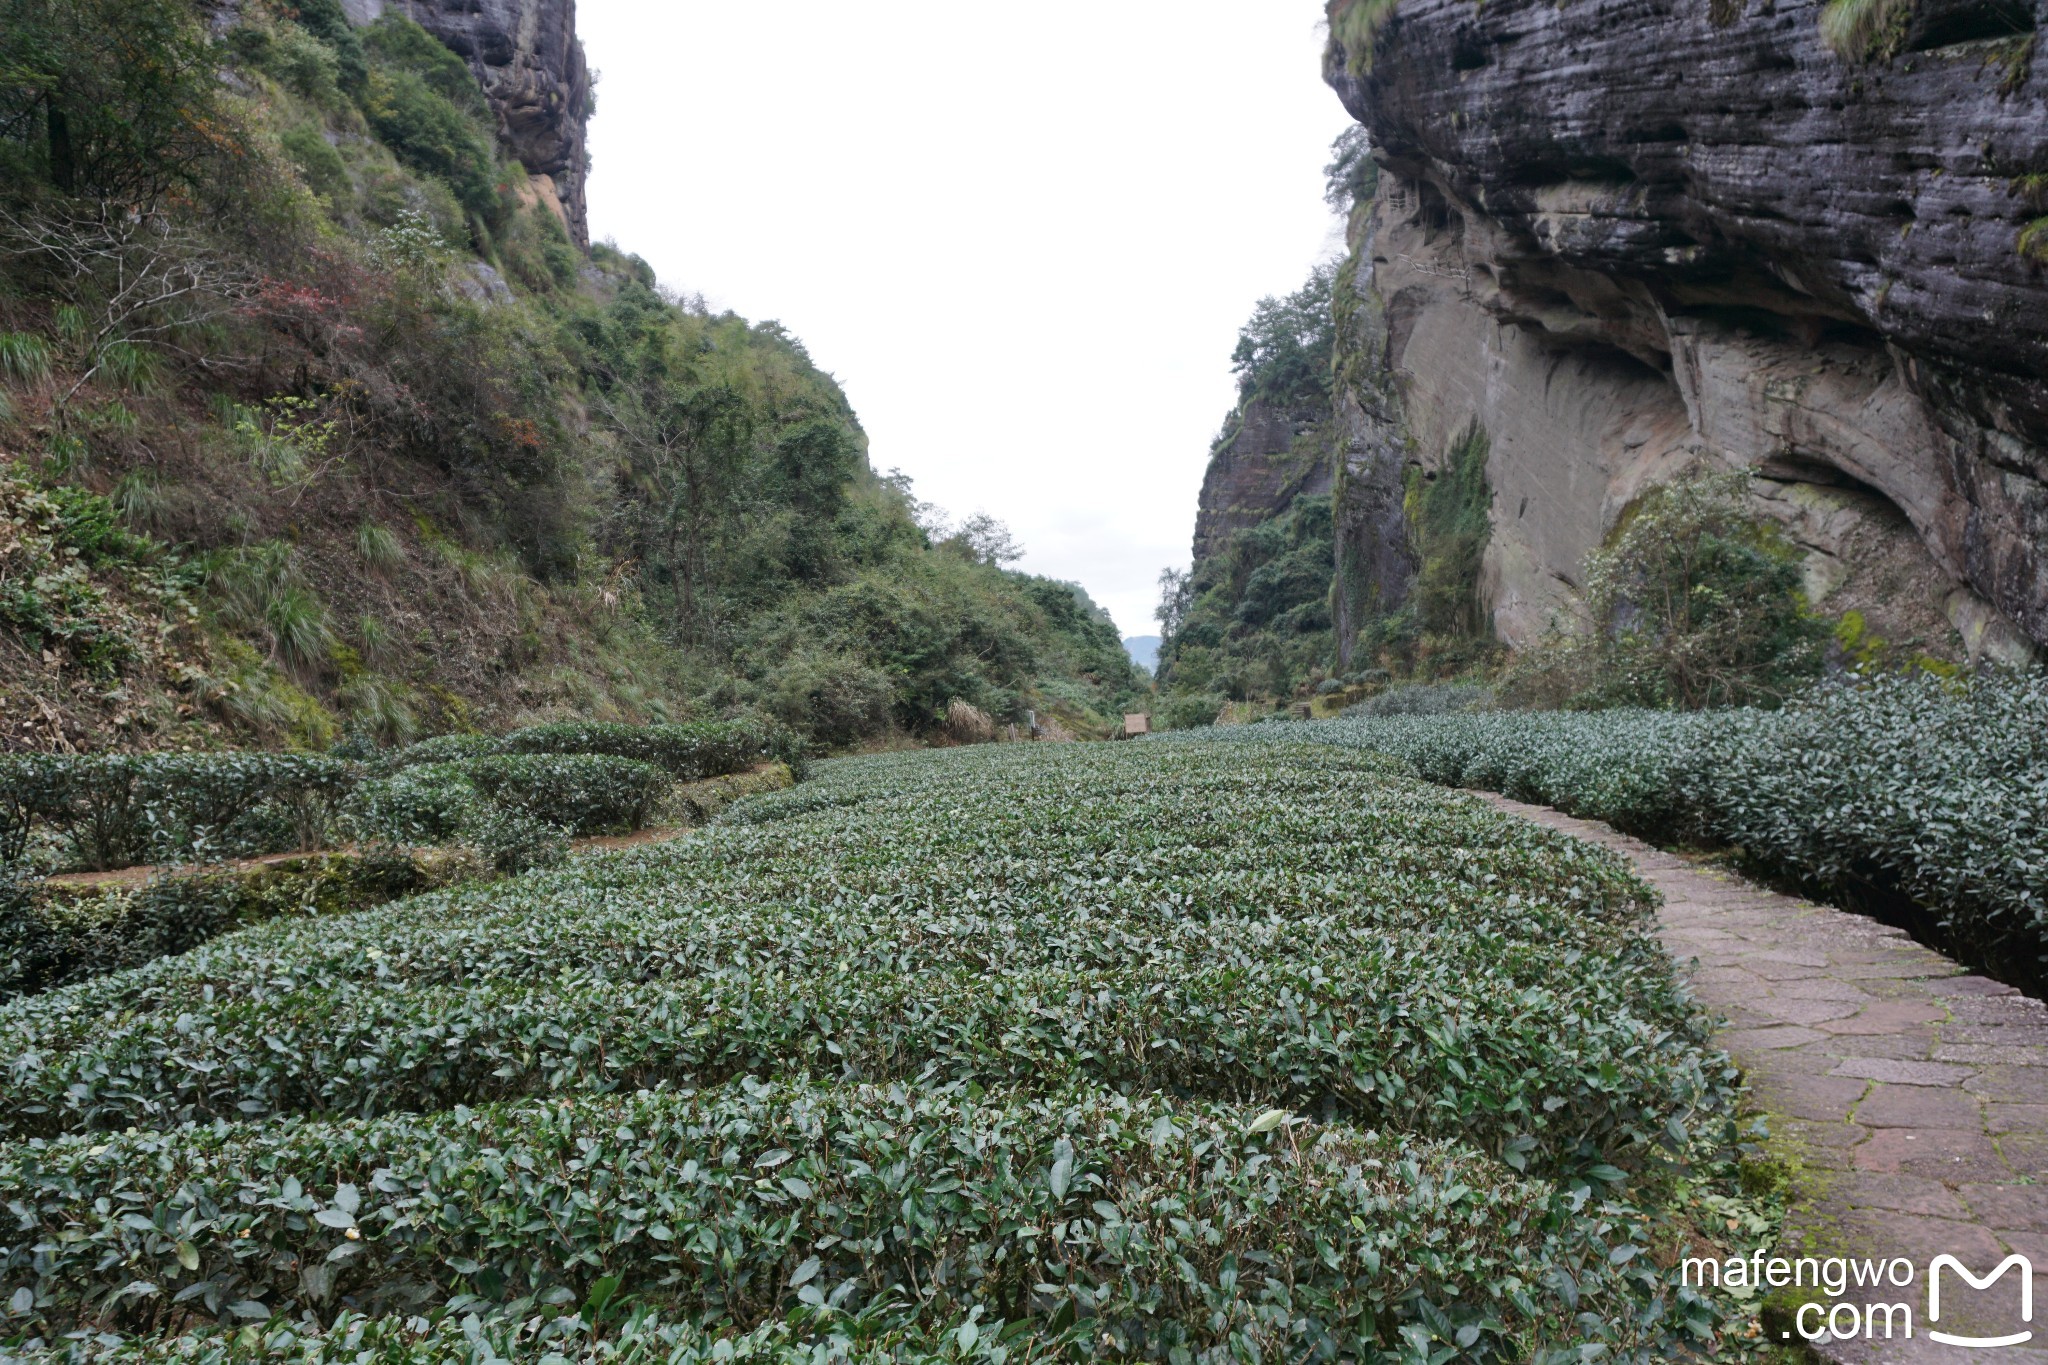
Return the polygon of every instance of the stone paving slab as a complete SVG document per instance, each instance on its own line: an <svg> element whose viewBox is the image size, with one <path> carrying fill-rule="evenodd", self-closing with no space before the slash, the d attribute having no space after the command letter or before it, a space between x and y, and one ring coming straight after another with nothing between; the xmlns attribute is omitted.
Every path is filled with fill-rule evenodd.
<svg viewBox="0 0 2048 1365"><path fill-rule="evenodd" d="M1978 1362L1982 1365L2048 1365L2048 1006L1963 968L1877 921L1752 886L1722 869L1647 845L1605 825L1479 792L1500 809L1623 853L1663 896L1659 936L1689 972L1695 996L1725 1020L1720 1040L1743 1068L1772 1132L1772 1147L1796 1172L1782 1254L1910 1260L1911 1285L1850 1288L1844 1303L1905 1302L1913 1311L1914 1338L1814 1342L1823 1359L1856 1363ZM2022 1321L2021 1275L2010 1271L1982 1291L1944 1270L1940 1320L1927 1321L1928 1266L1935 1256L1951 1254L1981 1277L2014 1253L2031 1258L2033 1317ZM1934 1342L1928 1332L1999 1338L2031 1329L2032 1340L2015 1346L1971 1348Z"/></svg>

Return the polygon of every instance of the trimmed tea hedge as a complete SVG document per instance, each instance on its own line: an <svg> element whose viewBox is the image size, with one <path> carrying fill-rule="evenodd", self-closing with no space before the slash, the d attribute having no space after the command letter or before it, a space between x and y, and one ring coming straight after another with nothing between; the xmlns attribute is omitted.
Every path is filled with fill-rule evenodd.
<svg viewBox="0 0 2048 1365"><path fill-rule="evenodd" d="M1091 772L1086 762L1022 764L1018 773L1072 781L1020 804L1011 785L960 764L895 792L881 763L814 786L843 803L818 810L808 789L749 803L756 823L714 828L694 841L334 922L241 935L147 970L149 1010L105 1016L140 983L132 976L23 1004L8 1040L26 1057L0 1085L0 1123L22 1135L268 1113L377 1113L489 1102L547 1090L697 1084L795 1069L911 1077L932 1068L993 1083L1077 1078L1230 1097L1258 1093L1335 1114L1465 1136L1557 1165L1621 1158L1713 1088L1697 1051L1704 1036L1645 930L1645 895L1618 860L1414 786L1386 786L1339 751L1302 748L1226 765L1200 752ZM1141 872L1075 898L1075 886L1123 865L1096 866L1096 845L1133 844ZM809 813L765 821L786 800ZM295 983L317 981L317 1010Z"/></svg>
<svg viewBox="0 0 2048 1365"><path fill-rule="evenodd" d="M759 1358L809 1359L837 1334L887 1343L880 1358L974 1358L984 1329L1010 1359L1556 1358L1592 1342L1630 1359L1712 1329L1714 1312L1668 1282L1641 1248L1680 1234L1623 1197L1662 1180L1673 1151L1724 1138L1734 1077L1649 933L1650 894L1619 859L1391 773L1403 764L1329 747L1002 746L832 762L805 788L753 798L699 836L317 923L275 922L132 971L0 1007L1 1202L16 1224L0 1242L0 1293L25 1339L78 1329L155 1334L263 1318L257 1337L314 1332L314 1350L432 1353L460 1336L543 1358L503 1329L527 1321L567 1355L626 1332L603 1308L615 1294L637 1305L639 1339L684 1359L729 1335ZM178 1349L202 1358L223 1339L203 1333Z"/></svg>
<svg viewBox="0 0 2048 1365"><path fill-rule="evenodd" d="M424 871L404 857L345 857L330 855L247 873L163 875L139 887L54 895L16 870L0 870L0 1001L88 979L183 952L232 929L288 915L327 914L384 903L432 884Z"/></svg>
<svg viewBox="0 0 2048 1365"><path fill-rule="evenodd" d="M92 871L163 861L205 860L323 846L340 803L354 783L354 769L339 759L306 754L227 752L72 756L0 755L0 862L20 861L39 828L59 841L65 862Z"/></svg>
<svg viewBox="0 0 2048 1365"><path fill-rule="evenodd" d="M1291 744L1307 739L1398 755L1433 782L1492 790L1607 822L1649 839L1732 844L1766 870L1857 906L1913 918L1912 905L1924 909L1931 938L1968 960L2038 995L2048 993L2048 676L1989 674L1960 682L1923 675L1890 675L1823 687L1778 711L1730 710L1687 714L1630 710L1583 713L1491 712L1435 717L1348 717L1326 722L1284 722L1202 732L1195 739Z"/></svg>
<svg viewBox="0 0 2048 1365"><path fill-rule="evenodd" d="M389 777L366 781L351 802L350 820L367 835L399 843L439 843L462 839L487 807L503 807L577 835L627 832L643 827L674 781L663 769L641 761L586 753L554 755L498 755L407 767Z"/></svg>
<svg viewBox="0 0 2048 1365"><path fill-rule="evenodd" d="M612 723L561 723L524 728L501 736L451 735L436 737L381 756L373 765L379 773L393 773L413 766L474 759L495 755L578 754L608 755L653 764L679 780L692 781L734 773L768 760L786 762L800 778L804 775L805 747L800 736L773 721L747 720L638 726Z"/></svg>
<svg viewBox="0 0 2048 1365"><path fill-rule="evenodd" d="M433 840L459 837L465 786L509 811L580 834L638 829L662 795L649 768L668 779L691 781L738 772L772 758L803 774L804 748L799 736L771 722L745 720L684 725L563 724L534 727L499 736L438 736L359 765L328 756L261 752L0 756L0 864L26 861L94 871L156 863L212 861L328 847L339 815L367 772L383 787L358 796L355 812L375 837ZM478 810L470 822L505 823Z"/></svg>
<svg viewBox="0 0 2048 1365"><path fill-rule="evenodd" d="M802 776L804 742L793 732L773 722L743 720L739 721L639 726L595 723L554 724L513 731L503 738L501 752L509 754L604 754L654 764L681 780L694 781L735 772L770 759L786 763Z"/></svg>
<svg viewBox="0 0 2048 1365"><path fill-rule="evenodd" d="M1568 1321L1559 1272L1574 1278L1582 1305L1630 1315L1632 1291L1606 1245L1553 1185L1513 1175L1471 1149L1325 1125L1279 1126L1256 1109L1101 1093L1035 1100L976 1097L969 1090L762 1084L697 1095L656 1095L330 1125L140 1134L89 1145L77 1139L0 1158L0 1180L44 1251L5 1266L46 1307L51 1322L153 1332L179 1317L177 1300L223 1315L235 1304L392 1312L470 1291L580 1307L598 1285L630 1283L667 1312L711 1318L740 1333L779 1321L793 1303L963 1320L976 1308L1071 1327L1092 1353L1155 1359L1245 1342L1280 1360L1374 1338L1383 1325L1411 1319L1480 1351Z"/></svg>

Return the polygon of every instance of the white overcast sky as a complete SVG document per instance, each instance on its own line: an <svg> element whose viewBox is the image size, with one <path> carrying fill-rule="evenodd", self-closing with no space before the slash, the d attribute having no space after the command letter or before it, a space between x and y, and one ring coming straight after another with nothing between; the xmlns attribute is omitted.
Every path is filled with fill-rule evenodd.
<svg viewBox="0 0 2048 1365"><path fill-rule="evenodd" d="M1020 568L1083 583L1128 634L1152 634L1158 570L1185 565L1208 445L1235 397L1229 361L1237 330L1261 295L1289 292L1341 242L1322 197L1321 166L1348 117L1319 79L1321 6L1313 0L1046 0L1027 6L939 0L579 0L579 29L602 83L592 126L591 230L650 260L664 283L755 319L779 319L844 386L870 438L874 467L909 473L919 496L960 517L984 510L1006 521L1028 552Z"/></svg>

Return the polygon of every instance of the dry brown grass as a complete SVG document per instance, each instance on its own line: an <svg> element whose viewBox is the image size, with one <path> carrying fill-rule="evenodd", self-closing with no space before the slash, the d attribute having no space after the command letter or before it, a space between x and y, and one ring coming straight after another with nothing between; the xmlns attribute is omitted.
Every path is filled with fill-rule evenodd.
<svg viewBox="0 0 2048 1365"><path fill-rule="evenodd" d="M979 744L993 742L997 736L997 728L993 719L985 712L958 697L949 702L942 729L947 739L956 744Z"/></svg>

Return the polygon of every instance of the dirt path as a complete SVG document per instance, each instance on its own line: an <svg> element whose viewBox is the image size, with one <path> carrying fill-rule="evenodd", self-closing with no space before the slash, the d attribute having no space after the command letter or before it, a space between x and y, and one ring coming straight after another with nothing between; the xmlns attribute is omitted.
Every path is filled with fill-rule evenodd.
<svg viewBox="0 0 2048 1365"><path fill-rule="evenodd" d="M1758 888L1710 865L1660 850L1599 824L1483 793L1498 808L1624 853L1664 896L1660 935L1677 958L1697 960L1692 979L1698 997L1727 1020L1720 1039L1746 1071L1773 1133L1772 1146L1798 1173L1783 1254L1908 1259L1915 1270L1909 1287L1850 1288L1848 1302L1905 1302L1912 1307L1914 1338L1814 1342L1823 1358L1848 1362L1974 1361L1986 1365L2048 1363L2048 1007L1954 963L1873 920ZM1981 1292L1943 1270L1939 1321L1928 1321L1929 1265L1944 1253L1984 1277L2014 1252L2032 1259L2034 1317L2022 1320L2020 1274L2011 1270ZM2031 1330L2031 1341L1990 1349L1933 1342L1928 1332L2001 1338Z"/></svg>

